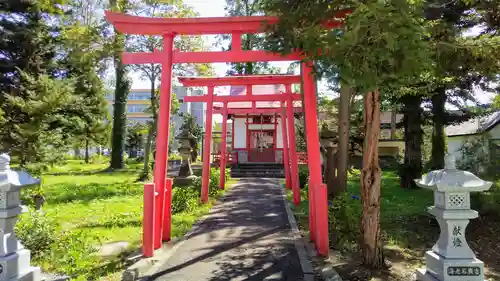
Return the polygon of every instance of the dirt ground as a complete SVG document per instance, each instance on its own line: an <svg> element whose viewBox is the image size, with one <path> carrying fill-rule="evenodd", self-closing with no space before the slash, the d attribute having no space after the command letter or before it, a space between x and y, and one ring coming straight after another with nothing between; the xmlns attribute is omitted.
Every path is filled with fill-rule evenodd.
<svg viewBox="0 0 500 281"><path fill-rule="evenodd" d="M316 265L327 263L332 264L344 281L415 281L415 269L424 267L424 253L431 248L439 235L439 227L435 221L430 221L429 217L423 216L416 219L403 227L412 229L409 231L427 235L424 236L429 238L421 240L422 236L419 237L420 243L416 239L413 247L402 248L394 246L385 246L384 252L387 268L383 270L373 271L366 268L361 264L361 258L358 251L346 252L342 252L332 251L329 259L325 261L319 259L315 261ZM486 215L472 221L467 228L467 239L476 256L485 263L485 268L486 280L493 281L500 281L500 217L497 213L496 215ZM423 240L428 240L429 242L422 243Z"/></svg>

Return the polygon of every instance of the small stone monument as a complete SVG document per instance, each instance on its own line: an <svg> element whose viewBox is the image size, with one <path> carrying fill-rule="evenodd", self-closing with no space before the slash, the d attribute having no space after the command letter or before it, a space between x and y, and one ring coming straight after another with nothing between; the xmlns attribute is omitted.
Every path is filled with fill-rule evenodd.
<svg viewBox="0 0 500 281"><path fill-rule="evenodd" d="M476 258L465 239L465 231L470 219L478 218L478 212L470 209L470 192L486 191L491 187L492 182L483 181L472 173L456 169L455 158L451 155L445 155L445 169L430 172L421 179L415 181L417 185L434 191L434 206L429 207L429 213L435 216L441 230L440 237L432 249L425 254L426 268L417 270L417 280L422 281L484 281L484 263Z"/></svg>
<svg viewBox="0 0 500 281"><path fill-rule="evenodd" d="M178 150L182 158L181 166L179 172L178 176L174 179L176 186L186 186L191 184L196 177L193 174L191 166L191 160L193 145L196 141L196 137L189 132L189 131L185 129L176 137L180 142L180 146Z"/></svg>
<svg viewBox="0 0 500 281"><path fill-rule="evenodd" d="M20 199L20 190L23 188L32 187L40 184L39 180L32 177L24 171L18 172L10 170L10 157L6 154L0 154L0 250L0 281L9 280L37 281L41 280L39 267L30 267L30 251L24 248L17 239L14 231L14 227L17 221L19 215L22 211Z"/></svg>

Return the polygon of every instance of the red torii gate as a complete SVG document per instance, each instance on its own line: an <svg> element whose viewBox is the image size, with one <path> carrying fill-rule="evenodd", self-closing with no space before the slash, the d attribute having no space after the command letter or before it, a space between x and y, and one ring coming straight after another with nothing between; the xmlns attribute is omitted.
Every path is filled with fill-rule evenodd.
<svg viewBox="0 0 500 281"><path fill-rule="evenodd" d="M212 114L217 113L222 114L223 118L222 123L222 150L220 160L220 173L221 189L225 186L226 151L227 117L228 114L237 112L244 113L281 113L283 144L283 152L286 181L286 186L293 189L293 201L297 206L300 202L300 188L298 178L298 169L295 137L290 137L290 151L288 148L287 130L291 136L295 136L294 115L293 101L300 101L302 95L291 93L291 84L299 84L301 81L301 76L295 75L253 75L249 76L213 77L186 78L182 77L178 79L185 87L200 87L204 86L208 87L208 94L203 96L185 96L184 102L207 102L206 136L203 153L203 167L201 200L205 203L208 199L208 194L212 131ZM246 95L236 96L222 96L214 95L214 87L219 86L235 86L238 85L246 86ZM285 85L286 94L279 94L253 95L253 85ZM256 108L256 101L280 102L280 108ZM237 110L228 108L229 102L252 102L252 108L238 108ZM214 112L213 102L223 102L223 108ZM286 129L286 123L284 109L284 102L287 103L288 130ZM290 153L288 156L288 149Z"/></svg>
<svg viewBox="0 0 500 281"><path fill-rule="evenodd" d="M278 21L278 17L257 16L245 17L179 18L153 18L134 16L106 11L105 16L118 32L128 34L163 36L163 50L150 53L123 53L123 64L133 64L156 63L162 64L162 70L160 92L160 100L154 174L154 185L145 184L143 234L143 252L145 256L152 256L154 249L161 247L161 241L169 241L171 237L171 179L166 179L171 100L171 90L172 68L173 63L251 62L266 61L278 61L303 60L299 51L285 56L264 51L252 50L245 51L241 49L241 35L245 33L261 33L265 31L265 23L272 24ZM324 256L328 256L328 221L326 191L326 186L322 183L316 106L315 83L310 62L302 62L302 71L305 116L307 132L307 151L309 167L309 189L310 239L314 241L319 254ZM232 34L232 50L215 52L182 52L175 50L173 44L175 35L204 35L207 34ZM332 20L324 24L326 28L333 28L341 26L341 21ZM350 12L346 10L331 17L343 17Z"/></svg>

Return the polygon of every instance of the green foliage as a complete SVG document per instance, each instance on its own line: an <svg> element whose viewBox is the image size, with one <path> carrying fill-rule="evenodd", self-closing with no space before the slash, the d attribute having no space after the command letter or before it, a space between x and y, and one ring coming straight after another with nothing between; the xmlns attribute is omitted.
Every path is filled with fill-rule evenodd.
<svg viewBox="0 0 500 281"><path fill-rule="evenodd" d="M309 177L309 171L307 166L299 166L299 183L301 188L305 188L307 186Z"/></svg>
<svg viewBox="0 0 500 281"><path fill-rule="evenodd" d="M39 212L32 212L23 215L16 225L16 234L25 247L31 250L31 255L34 261L38 261L45 256L49 255L52 247L56 240L59 233L58 225L52 220Z"/></svg>
<svg viewBox="0 0 500 281"><path fill-rule="evenodd" d="M75 112L75 106L81 103L82 99L74 95L71 80L64 81L53 79L46 75L31 76L21 71L21 77L24 82L18 92L3 93L4 101L1 105L9 115L0 125L2 129L0 133L0 150L9 151L11 155L20 159L21 165L34 162L44 162L48 164L60 162L68 149L72 137L82 123L79 112Z"/></svg>
<svg viewBox="0 0 500 281"><path fill-rule="evenodd" d="M347 193L343 193L334 199L329 207L328 213L329 223L329 231L332 235L330 237L331 241L331 245L338 249L344 249L348 248L352 245L356 244L359 238L359 218L361 217L362 205L360 201L353 198Z"/></svg>
<svg viewBox="0 0 500 281"><path fill-rule="evenodd" d="M175 187L172 192L172 211L175 215L175 213L186 212L190 212L194 210L199 205L200 199L200 195L199 190L195 187Z"/></svg>
<svg viewBox="0 0 500 281"><path fill-rule="evenodd" d="M498 167L498 163L494 163L500 159L494 159L495 155L490 155L490 149L489 144L492 138L487 134L482 134L480 135L465 139L460 149L462 156L457 164L458 168L464 170L469 171L475 174L485 174L486 171L491 170L496 170L493 168Z"/></svg>
<svg viewBox="0 0 500 281"><path fill-rule="evenodd" d="M266 42L266 48L283 53L288 53L298 48L309 54L310 58L318 61L317 70L321 73L340 73L341 80L363 93L384 85L404 84L411 81L424 68L428 65L427 51L429 48L428 43L424 40L427 32L422 24L423 18L418 3L402 0L361 2L341 1L304 1L300 2L288 0L264 0L262 4L263 10L280 15L280 23L269 27L270 32ZM330 19L341 8L352 8L352 14L348 15L343 26L336 30L326 31L322 23Z"/></svg>
<svg viewBox="0 0 500 281"><path fill-rule="evenodd" d="M279 73L280 69L269 64L269 62L248 62L244 63L227 63L231 68L227 71L227 75L241 75L264 74L274 74ZM254 0L226 0L225 12L227 16L256 16L264 14L262 8L259 4L260 1ZM249 50L262 49L264 41L264 37L260 34L243 34L241 39L242 46L240 46L242 50ZM229 35L220 35L218 44L223 44L225 41L230 40L231 36ZM233 48L231 42L228 47L223 47L222 50L229 50Z"/></svg>
<svg viewBox="0 0 500 281"><path fill-rule="evenodd" d="M179 155L181 154L175 153L170 153L168 157L168 160L180 160L183 158Z"/></svg>

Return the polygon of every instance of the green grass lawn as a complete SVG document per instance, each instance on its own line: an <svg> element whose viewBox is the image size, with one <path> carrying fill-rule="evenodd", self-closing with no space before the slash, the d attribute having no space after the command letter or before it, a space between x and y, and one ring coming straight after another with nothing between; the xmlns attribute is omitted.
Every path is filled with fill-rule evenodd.
<svg viewBox="0 0 500 281"><path fill-rule="evenodd" d="M415 228L410 228L406 229L401 226L410 222L420 220L422 216L427 217L427 207L433 205L433 195L431 191L422 189L411 190L400 188L399 183L399 179L396 172L383 172L381 188L381 227L383 231L384 239L389 245L401 247L409 247L417 241L422 241L428 238L429 233L415 233ZM351 198L354 196L360 198L360 193L359 170L355 170L348 178L348 194L346 199L348 203L350 215L347 217L354 225L351 229L359 230L359 222L361 215L362 205L361 200ZM304 231L308 233L308 207L307 190L303 189L301 192L301 204L293 209ZM288 191L289 200L291 200L291 191Z"/></svg>
<svg viewBox="0 0 500 281"><path fill-rule="evenodd" d="M70 237L63 243L75 243L74 248L69 244L67 253L59 253L55 250L51 250L51 254L36 258L34 263L49 271L82 276L93 279L103 278L107 280L112 276L120 276L112 273L120 271L124 265L117 259L100 260L89 256L82 244L95 247L105 243L120 241L129 241L131 251L139 248L142 232L143 184L136 181L141 164L131 164L124 171L110 172L102 172L108 165L107 163L97 164L85 164L81 161L70 160L66 165L56 167L47 175L43 175L43 193L46 199L43 209L45 213L44 217L56 223L58 232ZM200 205L192 211L173 214L172 236L176 237L184 234L200 216L207 213L213 202L213 197L210 204ZM29 219L30 213L24 214L22 220ZM234 182L228 181L228 187Z"/></svg>

